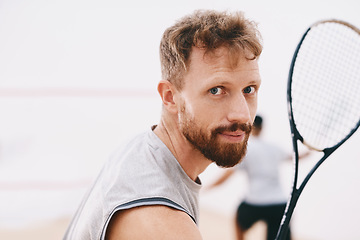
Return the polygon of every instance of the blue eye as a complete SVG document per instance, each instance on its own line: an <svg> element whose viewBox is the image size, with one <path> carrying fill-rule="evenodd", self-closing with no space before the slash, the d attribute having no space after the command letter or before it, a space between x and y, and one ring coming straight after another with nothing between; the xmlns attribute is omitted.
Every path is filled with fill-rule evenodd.
<svg viewBox="0 0 360 240"><path fill-rule="evenodd" d="M243 92L247 94L251 94L251 93L255 92L255 87L251 86L246 87L243 91Z"/></svg>
<svg viewBox="0 0 360 240"><path fill-rule="evenodd" d="M219 92L219 88L215 87L217 88L214 88L210 89L210 93L214 95L215 95Z"/></svg>
<svg viewBox="0 0 360 240"><path fill-rule="evenodd" d="M223 88L221 87L215 87L213 88L212 88L209 90L210 94L214 95L215 96L223 94L225 94L225 92Z"/></svg>

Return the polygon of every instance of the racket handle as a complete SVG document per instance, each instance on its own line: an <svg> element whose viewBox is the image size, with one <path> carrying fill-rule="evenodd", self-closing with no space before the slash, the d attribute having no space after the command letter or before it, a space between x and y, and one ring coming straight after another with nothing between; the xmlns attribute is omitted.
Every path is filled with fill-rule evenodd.
<svg viewBox="0 0 360 240"><path fill-rule="evenodd" d="M289 225L291 217L295 208L297 202L299 198L300 194L295 190L294 194L291 197L288 203L283 217L275 240L285 240L289 231Z"/></svg>

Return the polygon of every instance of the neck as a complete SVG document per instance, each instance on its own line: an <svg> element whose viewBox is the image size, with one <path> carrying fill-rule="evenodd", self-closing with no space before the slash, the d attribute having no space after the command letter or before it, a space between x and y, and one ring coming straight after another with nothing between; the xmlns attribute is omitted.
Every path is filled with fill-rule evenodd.
<svg viewBox="0 0 360 240"><path fill-rule="evenodd" d="M175 157L185 172L193 181L197 180L199 174L203 172L207 168L211 161L207 159L196 149L194 149L193 145L184 137L177 125L171 124L176 121L167 121L162 118L159 124L155 129L154 132L162 141L165 144Z"/></svg>

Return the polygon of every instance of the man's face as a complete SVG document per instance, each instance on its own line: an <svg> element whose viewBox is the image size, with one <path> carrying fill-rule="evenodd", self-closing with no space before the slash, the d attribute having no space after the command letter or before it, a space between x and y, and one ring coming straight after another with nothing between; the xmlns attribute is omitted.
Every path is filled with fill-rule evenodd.
<svg viewBox="0 0 360 240"><path fill-rule="evenodd" d="M189 69L184 78L184 85L180 93L178 114L180 130L188 141L208 159L223 167L230 167L236 165L242 158L246 152L247 141L250 135L252 123L256 114L257 104L257 93L261 83L257 61L246 59L244 55L240 55L235 65L229 58L227 49L221 48L215 51L216 56L212 55L204 55L204 50L194 47L190 59L190 64Z"/></svg>

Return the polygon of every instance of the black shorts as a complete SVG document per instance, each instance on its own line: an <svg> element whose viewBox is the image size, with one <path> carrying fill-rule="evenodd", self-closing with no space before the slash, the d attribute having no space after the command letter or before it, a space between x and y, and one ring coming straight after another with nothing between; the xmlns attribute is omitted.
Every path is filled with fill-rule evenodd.
<svg viewBox="0 0 360 240"><path fill-rule="evenodd" d="M279 227L286 207L286 203L282 204L264 205L257 205L249 204L243 201L238 208L237 212L236 217L237 224L241 227L242 230L246 230L250 228L255 222L262 221L266 223L268 231L268 239L275 239L277 232ZM290 230L288 235L290 236ZM286 239L291 239L289 237Z"/></svg>

